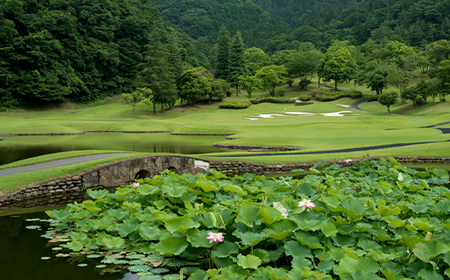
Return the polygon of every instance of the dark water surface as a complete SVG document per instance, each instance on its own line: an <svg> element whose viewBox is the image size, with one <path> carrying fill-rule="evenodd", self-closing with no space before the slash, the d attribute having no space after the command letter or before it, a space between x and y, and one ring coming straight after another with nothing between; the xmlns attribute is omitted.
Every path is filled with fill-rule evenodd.
<svg viewBox="0 0 450 280"><path fill-rule="evenodd" d="M197 154L228 151L225 149L214 148L213 143L225 140L223 136L184 136L172 135L168 133L135 134L125 133L87 133L89 134L64 136L31 136L3 137L4 141L0 141L0 165L24 159L41 155L65 151L86 150L108 150L127 151L184 154Z"/></svg>
<svg viewBox="0 0 450 280"><path fill-rule="evenodd" d="M94 261L88 259L81 261L89 265L86 267L78 267L79 261L72 264L70 258L56 258L57 251L52 251L47 239L41 237L45 232L44 223L41 231L28 229L25 227L37 223L24 221L29 218L48 218L44 212L32 213L0 217L0 279L5 280L112 280L138 280L137 276L130 273L126 270L112 274L108 273L101 275L100 270L95 268ZM40 260L44 256L49 256L50 260Z"/></svg>

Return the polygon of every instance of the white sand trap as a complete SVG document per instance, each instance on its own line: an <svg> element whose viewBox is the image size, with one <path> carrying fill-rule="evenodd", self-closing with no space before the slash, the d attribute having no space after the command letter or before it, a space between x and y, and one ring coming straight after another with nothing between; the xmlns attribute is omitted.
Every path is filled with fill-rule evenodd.
<svg viewBox="0 0 450 280"><path fill-rule="evenodd" d="M264 118L273 118L275 116L285 116L282 114L260 114L259 117Z"/></svg>
<svg viewBox="0 0 450 280"><path fill-rule="evenodd" d="M261 118L245 118L243 119L254 120L258 120Z"/></svg>
<svg viewBox="0 0 450 280"><path fill-rule="evenodd" d="M339 111L341 112L327 113L321 113L322 115L327 116L338 116L340 117L345 116L341 113L350 113L353 111Z"/></svg>
<svg viewBox="0 0 450 280"><path fill-rule="evenodd" d="M351 107L350 106L350 105L336 104L335 105L347 108Z"/></svg>
<svg viewBox="0 0 450 280"><path fill-rule="evenodd" d="M297 115L316 115L315 113L301 112L286 112L286 114Z"/></svg>

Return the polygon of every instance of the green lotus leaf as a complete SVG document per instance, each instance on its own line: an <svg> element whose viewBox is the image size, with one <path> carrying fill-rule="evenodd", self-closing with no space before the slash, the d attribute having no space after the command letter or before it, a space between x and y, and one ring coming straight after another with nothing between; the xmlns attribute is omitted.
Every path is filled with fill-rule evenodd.
<svg viewBox="0 0 450 280"><path fill-rule="evenodd" d="M212 259L214 264L217 268L229 268L230 265L236 263L236 261L231 257L228 257L224 258L214 258Z"/></svg>
<svg viewBox="0 0 450 280"><path fill-rule="evenodd" d="M235 243L234 242L224 241L223 243L219 244L218 245L216 248L211 251L211 257L216 258L214 257L220 258L224 258L229 256L232 254L237 254L239 250L239 246Z"/></svg>
<svg viewBox="0 0 450 280"><path fill-rule="evenodd" d="M140 276L139 279L140 280L161 280L163 279L162 276L156 275L148 275L144 276Z"/></svg>
<svg viewBox="0 0 450 280"><path fill-rule="evenodd" d="M256 256L252 255L248 255L244 256L241 254L240 254L236 257L240 260L236 263L240 266L245 269L251 268L252 269L256 269L262 264L261 259L260 259Z"/></svg>
<svg viewBox="0 0 450 280"><path fill-rule="evenodd" d="M207 239L209 231L204 230L200 231L197 229L192 229L187 232L186 233L187 240L188 240L192 247L197 248L201 247L204 248L208 248L212 247L214 243L210 243L210 240Z"/></svg>
<svg viewBox="0 0 450 280"><path fill-rule="evenodd" d="M293 269L297 268L306 267L311 267L311 261L310 261L303 257L295 256L297 257L294 257L291 263Z"/></svg>
<svg viewBox="0 0 450 280"><path fill-rule="evenodd" d="M341 201L335 197L330 196L328 197L322 197L321 199L325 204L331 212L341 211L342 209L342 207L340 207L341 203Z"/></svg>
<svg viewBox="0 0 450 280"><path fill-rule="evenodd" d="M116 228L117 231L121 237L125 237L137 229L137 225L129 222L130 221L124 221L126 222L117 225Z"/></svg>
<svg viewBox="0 0 450 280"><path fill-rule="evenodd" d="M91 198L96 199L96 200L104 197L109 193L108 190L103 189L101 190L95 190L89 189L88 188L87 193Z"/></svg>
<svg viewBox="0 0 450 280"><path fill-rule="evenodd" d="M364 239L360 239L356 245L365 250L373 249L371 250L379 251L381 252L383 248L383 247L376 242L372 240Z"/></svg>
<svg viewBox="0 0 450 280"><path fill-rule="evenodd" d="M432 232L436 230L437 229L435 225L430 224L429 220L425 218L410 218L409 220L409 224L425 232Z"/></svg>
<svg viewBox="0 0 450 280"><path fill-rule="evenodd" d="M127 195L133 191L135 189L133 188L123 187L125 188L117 188L115 193L117 196L121 196L123 197Z"/></svg>
<svg viewBox="0 0 450 280"><path fill-rule="evenodd" d="M83 219L87 217L90 217L90 212L87 210L80 210L82 211L77 211L72 213L71 216L72 220L74 219L79 220Z"/></svg>
<svg viewBox="0 0 450 280"><path fill-rule="evenodd" d="M450 268L447 268L444 273L446 276L450 277Z"/></svg>
<svg viewBox="0 0 450 280"><path fill-rule="evenodd" d="M224 228L225 227L225 223L220 213L216 212L211 212L207 213L204 213L203 215L202 224L207 227L210 228L218 228L220 223L220 227Z"/></svg>
<svg viewBox="0 0 450 280"><path fill-rule="evenodd" d="M120 237L117 237L110 236L106 237L103 237L101 241L103 245L110 249L117 248L122 248L122 247L125 243L124 239Z"/></svg>
<svg viewBox="0 0 450 280"><path fill-rule="evenodd" d="M83 243L81 243L81 242L77 240L74 240L66 244L68 248L69 249L73 251L77 251L75 252L81 251L84 247Z"/></svg>
<svg viewBox="0 0 450 280"><path fill-rule="evenodd" d="M345 251L343 249L339 248L332 248L334 249L330 249L327 253L330 257L331 259L335 261L339 261L344 257L345 253Z"/></svg>
<svg viewBox="0 0 450 280"><path fill-rule="evenodd" d="M147 265L132 265L134 266L129 266L128 269L130 272L145 272L150 271L151 267Z"/></svg>
<svg viewBox="0 0 450 280"><path fill-rule="evenodd" d="M300 241L301 244L304 245L308 246L308 248L313 249L317 249L322 247L322 245L317 237L313 235L309 232L303 231L298 231L296 232L295 233L295 239L299 241Z"/></svg>
<svg viewBox="0 0 450 280"><path fill-rule="evenodd" d="M142 184L136 190L141 194L146 195L150 195L156 193L156 192L161 189L156 185Z"/></svg>
<svg viewBox="0 0 450 280"><path fill-rule="evenodd" d="M87 200L82 203L81 202L81 207L82 206L87 210L92 213L97 211L101 211L101 209L96 206L96 203L90 200Z"/></svg>
<svg viewBox="0 0 450 280"><path fill-rule="evenodd" d="M394 216L400 214L401 210L398 206L394 207L389 207L382 205L378 205L378 209L376 209L373 211L377 214L379 214L382 216ZM378 203L378 200L377 201Z"/></svg>
<svg viewBox="0 0 450 280"><path fill-rule="evenodd" d="M176 217L169 219L165 221L164 222L166 229L171 233L176 233L174 232L181 233L185 232L188 230L192 228L197 228L201 225L199 224L201 223L195 222L188 216L184 216L182 217Z"/></svg>
<svg viewBox="0 0 450 280"><path fill-rule="evenodd" d="M164 191L168 196L175 197L180 197L185 193L188 188L187 186L183 185L175 184L171 184L173 185L164 185Z"/></svg>
<svg viewBox="0 0 450 280"><path fill-rule="evenodd" d="M306 257L313 258L312 252L311 251L308 247L303 245L300 242L292 240L285 243L284 247L286 250L286 255L289 255L295 257Z"/></svg>
<svg viewBox="0 0 450 280"><path fill-rule="evenodd" d="M61 210L46 211L46 214L50 217L59 220L63 220L69 217L70 215L69 211L63 209Z"/></svg>
<svg viewBox="0 0 450 280"><path fill-rule="evenodd" d="M116 221L111 217L103 217L103 218L96 220L92 220L91 219L90 224L93 229L105 229L113 223Z"/></svg>
<svg viewBox="0 0 450 280"><path fill-rule="evenodd" d="M283 246L278 246L277 249L269 251L269 261L275 262L276 261L283 255L285 250Z"/></svg>
<svg viewBox="0 0 450 280"><path fill-rule="evenodd" d="M268 263L269 261L269 252L267 250L261 249L254 249L253 251L253 255L254 255L261 259L263 263Z"/></svg>
<svg viewBox="0 0 450 280"><path fill-rule="evenodd" d="M204 180L200 180L198 181L197 182L197 186L199 186L205 192L216 192L220 189L211 181Z"/></svg>
<svg viewBox="0 0 450 280"><path fill-rule="evenodd" d="M92 258L92 259L96 258L100 258L103 256L99 254L91 254L86 256L88 258Z"/></svg>
<svg viewBox="0 0 450 280"><path fill-rule="evenodd" d="M77 265L79 266L77 267L87 267L88 265L89 264L81 263Z"/></svg>
<svg viewBox="0 0 450 280"><path fill-rule="evenodd" d="M264 233L254 233L249 231L245 232L244 233L238 230L233 231L233 235L237 237L241 240L241 244L240 248L243 249L247 248L249 246L254 246L263 241L264 239L267 235Z"/></svg>
<svg viewBox="0 0 450 280"><path fill-rule="evenodd" d="M263 218L264 223L268 226L277 221L284 219L284 218L281 214L281 212L273 207L265 206L264 206L260 208L261 214L261 215Z"/></svg>
<svg viewBox="0 0 450 280"><path fill-rule="evenodd" d="M260 210L257 206L253 205L244 205L240 210L240 211L235 220L235 222L241 222L251 228L255 225L259 225L263 222L263 217Z"/></svg>
<svg viewBox="0 0 450 280"><path fill-rule="evenodd" d="M371 249L367 249L368 252L372 254L375 259L380 263L384 263L395 259L400 257L400 255L392 253L387 254L381 251L382 250L378 251Z"/></svg>
<svg viewBox="0 0 450 280"><path fill-rule="evenodd" d="M265 269L269 275L273 278L271 279L283 280L287 279L288 274L287 274L285 270L281 268L276 268L268 266L269 267L265 267ZM299 276L297 275L301 275L301 273L296 275Z"/></svg>
<svg viewBox="0 0 450 280"><path fill-rule="evenodd" d="M450 208L447 206L450 204L450 200L448 199L444 199L440 200L436 203L433 206L432 204L433 211L435 211L437 215L442 215L448 213L450 210Z"/></svg>
<svg viewBox="0 0 450 280"><path fill-rule="evenodd" d="M161 278L164 280L178 280L180 279L180 275L178 274L167 274L169 275L165 275Z"/></svg>
<svg viewBox="0 0 450 280"><path fill-rule="evenodd" d="M436 271L423 269L419 271L418 276L419 276L423 279L428 280L443 280L444 278L443 276L439 274Z"/></svg>
<svg viewBox="0 0 450 280"><path fill-rule="evenodd" d="M207 280L209 279L209 275L203 270L199 269L197 270L189 276L189 280Z"/></svg>
<svg viewBox="0 0 450 280"><path fill-rule="evenodd" d="M324 273L328 273L334 268L335 264L334 262L326 261L322 261L317 265L317 269L318 269Z"/></svg>
<svg viewBox="0 0 450 280"><path fill-rule="evenodd" d="M440 255L445 255L450 250L450 246L441 242L433 240L429 240L431 241L417 243L414 249L413 250L414 253L420 260L428 262L432 259L437 257Z"/></svg>
<svg viewBox="0 0 450 280"><path fill-rule="evenodd" d="M351 274L344 278L344 280L358 280L362 279L367 280L383 280L383 278L378 277L375 273L371 272L359 271L358 272Z"/></svg>
<svg viewBox="0 0 450 280"><path fill-rule="evenodd" d="M323 234L328 237L332 236L336 236L337 232L336 226L332 223L330 222L326 222L325 224L324 222L320 228Z"/></svg>
<svg viewBox="0 0 450 280"><path fill-rule="evenodd" d="M384 242L385 241L391 240L392 238L387 230L380 228L375 228L377 229L372 229L368 231L373 235L379 240Z"/></svg>
<svg viewBox="0 0 450 280"><path fill-rule="evenodd" d="M241 187L240 187L236 185L229 185L224 188L224 190L225 192L236 193L243 196L246 194Z"/></svg>
<svg viewBox="0 0 450 280"><path fill-rule="evenodd" d="M73 239L71 240L79 240L84 241L88 239L88 235L86 233L82 232L77 232L71 231L73 232L69 232L68 235L69 236Z"/></svg>
<svg viewBox="0 0 450 280"><path fill-rule="evenodd" d="M272 223L269 227L269 228L264 229L263 233L270 238L273 238L277 240L283 240L288 236L295 230L297 229L297 224L292 221L287 219L283 219L283 220Z"/></svg>
<svg viewBox="0 0 450 280"><path fill-rule="evenodd" d="M138 230L140 235L144 240L153 241L159 240L159 237L161 232L158 227L152 225L148 223L141 223L139 226L139 230Z"/></svg>
<svg viewBox="0 0 450 280"><path fill-rule="evenodd" d="M357 260L349 257L350 256L344 256L340 261L338 267L338 275L342 278L344 278L350 275L354 274L358 272L374 273L378 271L379 267L379 265L374 259L370 258L361 258Z"/></svg>
<svg viewBox="0 0 450 280"><path fill-rule="evenodd" d="M334 245L337 247L352 247L356 244L355 239L353 236L342 235L338 235L334 237L332 237L333 242L334 240Z"/></svg>
<svg viewBox="0 0 450 280"><path fill-rule="evenodd" d="M178 255L182 253L188 246L189 244L186 240L185 238L177 237L171 237L161 240L155 248L157 251L164 255Z"/></svg>
<svg viewBox="0 0 450 280"><path fill-rule="evenodd" d="M321 228L323 223L322 221L318 220L312 220L296 217L292 220L295 222L296 222L299 228L306 231L315 231Z"/></svg>
<svg viewBox="0 0 450 280"><path fill-rule="evenodd" d="M343 211L347 214L348 214L350 218L355 221L359 220L364 216L368 214L364 211L368 209L367 208L363 202L358 200L353 200L349 199L342 201Z"/></svg>

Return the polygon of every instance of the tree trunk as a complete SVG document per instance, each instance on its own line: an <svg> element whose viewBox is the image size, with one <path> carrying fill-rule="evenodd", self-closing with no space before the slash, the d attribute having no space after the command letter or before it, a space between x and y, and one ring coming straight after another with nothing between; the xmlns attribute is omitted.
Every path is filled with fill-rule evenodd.
<svg viewBox="0 0 450 280"><path fill-rule="evenodd" d="M134 118L135 104L133 104L132 117L133 118Z"/></svg>
<svg viewBox="0 0 450 280"><path fill-rule="evenodd" d="M388 114L390 114L390 106L387 106Z"/></svg>
<svg viewBox="0 0 450 280"><path fill-rule="evenodd" d="M154 94L153 101L153 115L156 115L156 97Z"/></svg>
<svg viewBox="0 0 450 280"><path fill-rule="evenodd" d="M335 80L335 91L337 91L337 80Z"/></svg>

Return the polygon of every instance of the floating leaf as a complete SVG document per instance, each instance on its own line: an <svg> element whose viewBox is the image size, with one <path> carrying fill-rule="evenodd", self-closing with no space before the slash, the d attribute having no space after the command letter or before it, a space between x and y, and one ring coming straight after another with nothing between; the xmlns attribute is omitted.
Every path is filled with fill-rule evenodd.
<svg viewBox="0 0 450 280"><path fill-rule="evenodd" d="M260 209L257 206L253 205L244 205L240 210L240 211L235 220L235 222L241 222L248 226L248 227L253 228L255 224L256 225L260 225L263 220Z"/></svg>
<svg viewBox="0 0 450 280"><path fill-rule="evenodd" d="M443 276L442 276L435 271L432 271L423 269L419 271L418 276L419 276L423 279L428 280L442 280L444 279Z"/></svg>
<svg viewBox="0 0 450 280"><path fill-rule="evenodd" d="M185 232L188 230L192 228L197 228L201 225L197 222L195 222L188 216L184 216L182 217L175 217L168 220L164 222L167 230L172 233L176 233L174 232L181 233Z"/></svg>
<svg viewBox="0 0 450 280"><path fill-rule="evenodd" d="M236 257L240 260L236 263L240 266L245 269L251 268L252 269L257 269L261 264L262 263L260 259L256 256L252 255L248 255L244 256L241 254L240 254Z"/></svg>
<svg viewBox="0 0 450 280"><path fill-rule="evenodd" d="M83 249L84 245L80 241L74 240L66 244L69 249L73 251L79 251Z"/></svg>
<svg viewBox="0 0 450 280"><path fill-rule="evenodd" d="M145 240L151 241L155 240L159 240L159 238L161 231L158 229L159 228L148 223L141 223L139 226L139 230L138 230L141 237Z"/></svg>
<svg viewBox="0 0 450 280"><path fill-rule="evenodd" d="M224 243L219 244L216 248L211 251L211 257L224 258L229 256L232 254L237 254L239 250L239 246L235 243L227 241L222 242Z"/></svg>
<svg viewBox="0 0 450 280"><path fill-rule="evenodd" d="M134 266L129 266L128 269L130 272L146 272L151 270L151 267L147 265L132 265Z"/></svg>
<svg viewBox="0 0 450 280"><path fill-rule="evenodd" d="M174 237L171 237L161 240L155 248L157 251L164 255L178 255L182 253L188 246L190 244L184 239L186 238Z"/></svg>
<svg viewBox="0 0 450 280"><path fill-rule="evenodd" d="M79 265L78 263L78 267L87 267L88 265L84 263L80 263Z"/></svg>
<svg viewBox="0 0 450 280"><path fill-rule="evenodd" d="M444 255L448 252L450 248L449 245L443 243L438 241L433 240L429 240L431 241L417 243L413 251L416 256L423 261L427 261L427 262L434 258L438 257L440 255Z"/></svg>
<svg viewBox="0 0 450 280"><path fill-rule="evenodd" d="M108 194L109 194L108 190L102 189L104 190L95 190L89 189L86 191L88 195L94 199L99 199L104 197Z"/></svg>
<svg viewBox="0 0 450 280"><path fill-rule="evenodd" d="M347 256L344 256L340 261L338 267L338 274L341 278L345 278L346 276L354 274L359 271L360 272L374 273L374 272L378 271L379 267L379 264L374 260L370 258L361 258L357 260L354 259Z"/></svg>
<svg viewBox="0 0 450 280"><path fill-rule="evenodd" d="M47 260L51 259L51 257L43 256L45 257L41 257L41 260Z"/></svg>
<svg viewBox="0 0 450 280"><path fill-rule="evenodd" d="M284 246L284 247L286 250L286 255L289 255L295 257L307 257L312 258L313 256L310 249L308 247L301 244L297 241L295 241L291 240L293 241L288 241Z"/></svg>

